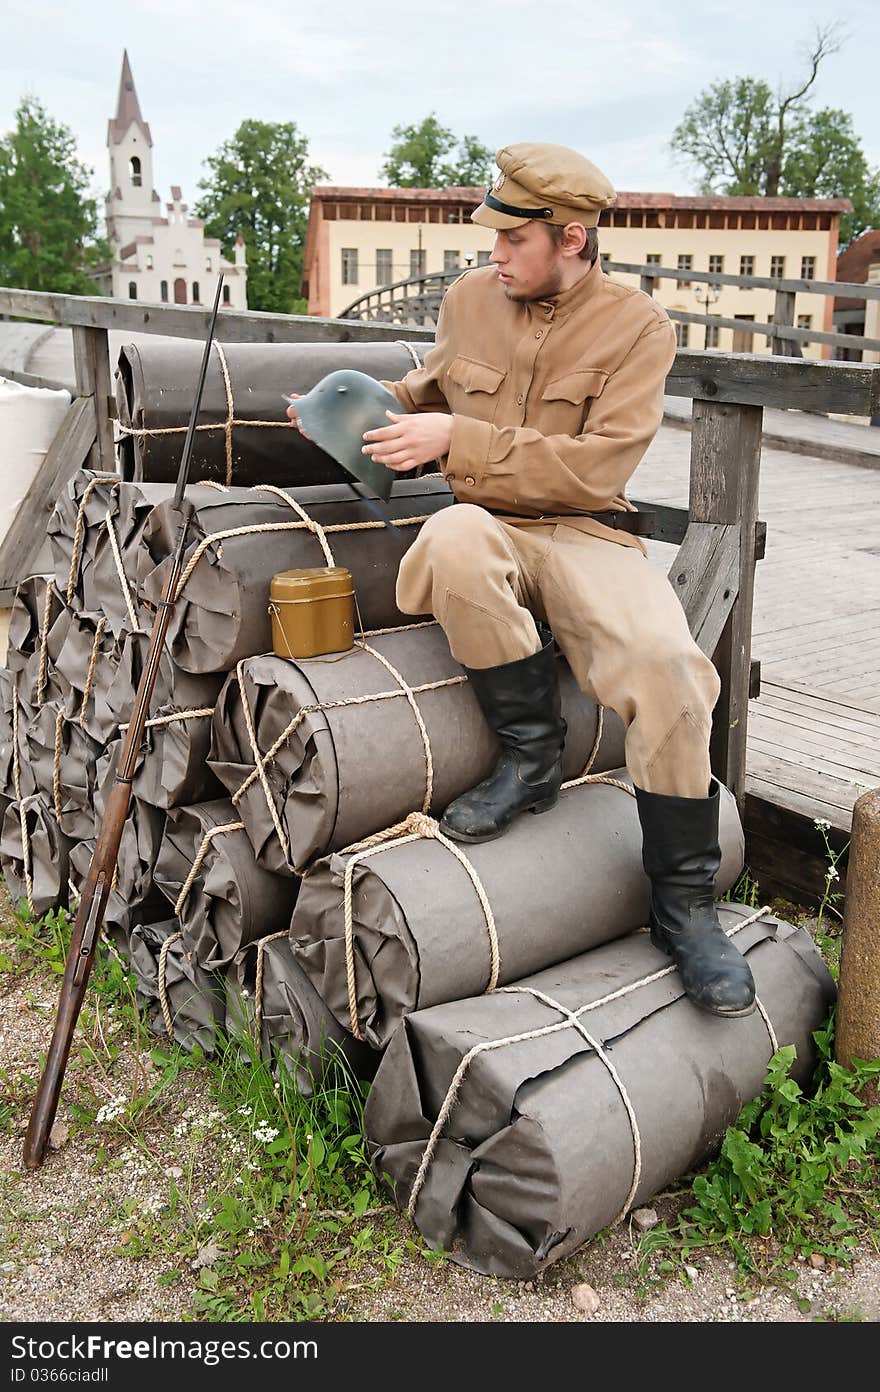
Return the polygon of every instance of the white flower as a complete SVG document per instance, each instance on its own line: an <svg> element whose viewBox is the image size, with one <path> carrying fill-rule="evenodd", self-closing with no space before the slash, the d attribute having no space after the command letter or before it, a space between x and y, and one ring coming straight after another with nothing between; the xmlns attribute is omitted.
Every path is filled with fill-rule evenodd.
<svg viewBox="0 0 880 1392"><path fill-rule="evenodd" d="M814 820L814 826L820 830L829 830L831 825L830 820L818 818Z"/></svg>
<svg viewBox="0 0 880 1392"><path fill-rule="evenodd" d="M127 1098L123 1095L119 1095L103 1106L99 1110L96 1117L96 1123L112 1122L124 1113L127 1105Z"/></svg>
<svg viewBox="0 0 880 1392"><path fill-rule="evenodd" d="M264 1124L255 1128L253 1134L255 1139L261 1143L268 1144L278 1137L279 1130Z"/></svg>
<svg viewBox="0 0 880 1392"><path fill-rule="evenodd" d="M825 877L828 882L834 881L839 879L839 873L835 866L830 866Z"/></svg>

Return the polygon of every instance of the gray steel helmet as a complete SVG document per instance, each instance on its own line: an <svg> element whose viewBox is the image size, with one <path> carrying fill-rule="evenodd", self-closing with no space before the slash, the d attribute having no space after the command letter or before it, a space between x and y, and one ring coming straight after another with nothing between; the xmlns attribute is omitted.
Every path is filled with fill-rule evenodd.
<svg viewBox="0 0 880 1392"><path fill-rule="evenodd" d="M385 412L390 410L400 413L404 411L394 395L366 373L345 369L329 373L308 393L293 401L299 423L315 443L386 503L392 490L395 472L362 453L363 432L389 425Z"/></svg>

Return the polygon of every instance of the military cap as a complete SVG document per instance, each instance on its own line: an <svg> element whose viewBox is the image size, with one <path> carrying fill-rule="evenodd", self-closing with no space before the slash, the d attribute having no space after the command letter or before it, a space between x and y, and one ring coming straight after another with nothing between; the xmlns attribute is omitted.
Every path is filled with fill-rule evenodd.
<svg viewBox="0 0 880 1392"><path fill-rule="evenodd" d="M501 172L481 204L470 216L473 222L499 230L508 230L523 225L530 220L541 220L560 225L576 222L588 227L597 225L601 210L612 205L616 197L615 191L607 177L600 169L576 151L564 146L547 143L523 142L503 148L496 155L496 162Z"/></svg>

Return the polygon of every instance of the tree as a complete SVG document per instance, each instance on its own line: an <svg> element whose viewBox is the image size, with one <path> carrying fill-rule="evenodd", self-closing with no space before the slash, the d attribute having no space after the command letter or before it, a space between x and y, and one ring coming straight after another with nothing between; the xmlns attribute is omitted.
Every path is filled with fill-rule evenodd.
<svg viewBox="0 0 880 1392"><path fill-rule="evenodd" d="M109 256L109 245L97 235L97 200L87 194L93 171L79 162L75 154L75 140L69 129L51 118L36 97L24 97L15 112L15 128L0 141L0 283L13 287L62 293L95 293L95 286L85 271Z"/></svg>
<svg viewBox="0 0 880 1392"><path fill-rule="evenodd" d="M205 193L196 206L197 215L205 220L207 235L217 237L230 257L238 233L245 239L248 265L248 307L269 312L302 313L308 308L299 293L309 201L313 185L329 177L324 169L308 163L308 142L293 122L272 123L249 119L242 122L233 136L205 161L210 174L197 185Z"/></svg>
<svg viewBox="0 0 880 1392"><path fill-rule="evenodd" d="M791 91L774 93L765 81L745 76L713 83L688 107L670 142L674 153L697 168L701 192L733 195L809 197L850 197L855 210L841 219L841 240L846 242L868 226L877 224L880 204L880 175L870 169L848 114L836 109L809 110L810 93L824 59L842 45L837 25L816 31L809 54L806 74Z"/></svg>
<svg viewBox="0 0 880 1392"><path fill-rule="evenodd" d="M379 173L390 185L398 187L424 187L475 186L490 183L492 178L493 153L473 135L465 135L459 140L451 130L440 125L433 111L417 125L398 125L391 130L392 143ZM454 152L457 145L458 149L457 159L444 162L444 157Z"/></svg>

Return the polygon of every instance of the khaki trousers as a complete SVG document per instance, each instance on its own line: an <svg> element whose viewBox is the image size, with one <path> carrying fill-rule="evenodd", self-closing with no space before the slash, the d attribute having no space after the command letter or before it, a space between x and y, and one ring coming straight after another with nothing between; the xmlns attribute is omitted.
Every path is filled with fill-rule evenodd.
<svg viewBox="0 0 880 1392"><path fill-rule="evenodd" d="M562 524L525 526L509 523L472 504L456 504L430 517L402 561L397 584L397 605L408 614L433 613L446 633L454 658L467 668L487 668L530 656L541 646L535 619L548 623L583 692L617 712L626 726L626 761L635 783L647 791L680 797L707 797L710 782L709 743L712 710L720 692L719 674L691 637L682 606L666 576L652 565L638 548L603 540Z"/></svg>

